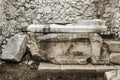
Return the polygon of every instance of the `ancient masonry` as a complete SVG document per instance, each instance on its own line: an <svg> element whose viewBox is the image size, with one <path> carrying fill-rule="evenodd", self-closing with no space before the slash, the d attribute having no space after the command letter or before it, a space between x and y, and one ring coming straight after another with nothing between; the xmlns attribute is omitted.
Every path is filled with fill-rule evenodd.
<svg viewBox="0 0 120 80"><path fill-rule="evenodd" d="M0 58L3 60L15 62L19 62L21 61L24 54L25 54L26 48L29 48L31 54L33 59L40 60L48 61L55 64L59 64L61 65L66 64L70 66L74 64L85 64L89 63L96 64L120 64L120 40L119 42L120 36L120 0L0 0L0 54ZM117 72L113 70L115 68L111 67L113 71L109 71L105 73L105 78L108 80L114 80L119 79L120 75L120 71L118 69ZM103 37L107 35L112 35L113 40L105 39ZM38 69L46 68L44 63L39 66L45 66L43 67L39 67ZM56 65L51 64L49 65L54 66L56 67L53 67L58 69L56 66L60 67L60 66ZM111 69L110 65L109 67L105 69ZM67 67L61 67L63 69ZM116 76L115 78L112 76ZM117 41L114 40L119 40Z"/></svg>
<svg viewBox="0 0 120 80"><path fill-rule="evenodd" d="M120 20L120 1L118 0L0 0L0 6L1 12L0 10L0 15L2 15L0 21L1 26L0 29L2 31L2 35L0 38L0 42L1 40L3 41L3 45L5 45L10 37L16 33L23 32L25 32L27 27L31 24L48 23L69 23L78 22L82 20L98 19L102 19L106 21L106 24L108 28L108 31L110 31L110 33L117 33L119 32Z"/></svg>

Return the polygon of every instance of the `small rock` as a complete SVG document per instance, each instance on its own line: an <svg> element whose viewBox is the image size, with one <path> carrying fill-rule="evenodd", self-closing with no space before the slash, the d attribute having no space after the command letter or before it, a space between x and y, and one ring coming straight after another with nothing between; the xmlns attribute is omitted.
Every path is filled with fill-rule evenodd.
<svg viewBox="0 0 120 80"><path fill-rule="evenodd" d="M10 39L5 47L4 51L3 49L3 54L1 55L1 59L5 60L10 61L20 62L22 58L25 53L26 49L27 38L26 35L21 35L17 34L11 38Z"/></svg>
<svg viewBox="0 0 120 80"><path fill-rule="evenodd" d="M50 7L51 6L48 6L44 8L44 13L51 13L52 11Z"/></svg>
<svg viewBox="0 0 120 80"><path fill-rule="evenodd" d="M120 53L111 53L110 55L110 59L111 63L120 64Z"/></svg>
<svg viewBox="0 0 120 80"><path fill-rule="evenodd" d="M33 62L33 60L29 60L31 61L28 61L28 65L31 65Z"/></svg>
<svg viewBox="0 0 120 80"><path fill-rule="evenodd" d="M23 27L27 27L29 24L26 22L22 22L21 25Z"/></svg>
<svg viewBox="0 0 120 80"><path fill-rule="evenodd" d="M32 6L30 4L26 3L25 6L26 8L30 8Z"/></svg>

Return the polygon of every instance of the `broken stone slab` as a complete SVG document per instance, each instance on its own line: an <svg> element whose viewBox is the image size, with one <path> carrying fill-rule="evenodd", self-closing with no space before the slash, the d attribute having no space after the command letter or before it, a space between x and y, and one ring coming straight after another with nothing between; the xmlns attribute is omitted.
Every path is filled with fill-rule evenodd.
<svg viewBox="0 0 120 80"><path fill-rule="evenodd" d="M24 35L17 34L11 38L10 39L5 47L1 56L1 59L9 61L20 62L22 58L25 53L26 49L27 37L28 36Z"/></svg>
<svg viewBox="0 0 120 80"><path fill-rule="evenodd" d="M120 64L120 53L111 53L110 55L110 59L111 63L118 64Z"/></svg>
<svg viewBox="0 0 120 80"><path fill-rule="evenodd" d="M110 51L112 53L116 52L114 53L120 53L120 41L108 40L104 41L109 45Z"/></svg>
<svg viewBox="0 0 120 80"><path fill-rule="evenodd" d="M105 72L104 76L105 74L105 80L120 80L120 70L113 70L111 71Z"/></svg>
<svg viewBox="0 0 120 80"><path fill-rule="evenodd" d="M102 21L96 21L98 20L89 21L91 20L87 21L88 20L84 21L80 23L81 22L77 23L67 24L63 25L57 24L41 24L37 25L33 24L29 26L27 30L31 32L36 32L49 33L53 32L60 33L72 33L87 32L102 32L107 31L107 28Z"/></svg>

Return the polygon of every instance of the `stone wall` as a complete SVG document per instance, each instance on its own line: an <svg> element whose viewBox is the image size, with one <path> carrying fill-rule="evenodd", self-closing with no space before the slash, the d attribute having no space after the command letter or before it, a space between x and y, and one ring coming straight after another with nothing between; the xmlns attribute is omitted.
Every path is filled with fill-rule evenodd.
<svg viewBox="0 0 120 80"><path fill-rule="evenodd" d="M69 23L78 22L81 20L97 19L101 19L106 20L106 24L108 27L108 31L115 32L115 34L118 30L119 29L114 27L120 27L120 1L118 0L0 0L0 8L1 10L0 15L2 15L0 21L2 30L0 29L2 32L2 36L0 36L0 40L1 38L3 40L3 44L6 44L7 40L13 35L20 32L26 32L26 28L31 24L48 23Z"/></svg>

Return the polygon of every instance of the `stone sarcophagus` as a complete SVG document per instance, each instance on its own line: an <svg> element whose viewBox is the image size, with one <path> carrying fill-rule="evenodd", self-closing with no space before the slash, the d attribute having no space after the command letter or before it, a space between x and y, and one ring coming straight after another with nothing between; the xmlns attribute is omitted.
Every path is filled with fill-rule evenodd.
<svg viewBox="0 0 120 80"><path fill-rule="evenodd" d="M105 22L101 20L86 20L78 23L68 24L50 24L30 25L28 28L29 40L27 45L29 48L34 59L44 60L47 61L57 64L87 64L90 58L91 58L93 63L96 64L98 64L109 63L109 59L107 57L109 53L108 53L106 48L103 47L103 51L101 51L104 41L103 43L103 39L96 33L105 32L107 29L105 25ZM99 61L100 60L102 61Z"/></svg>

